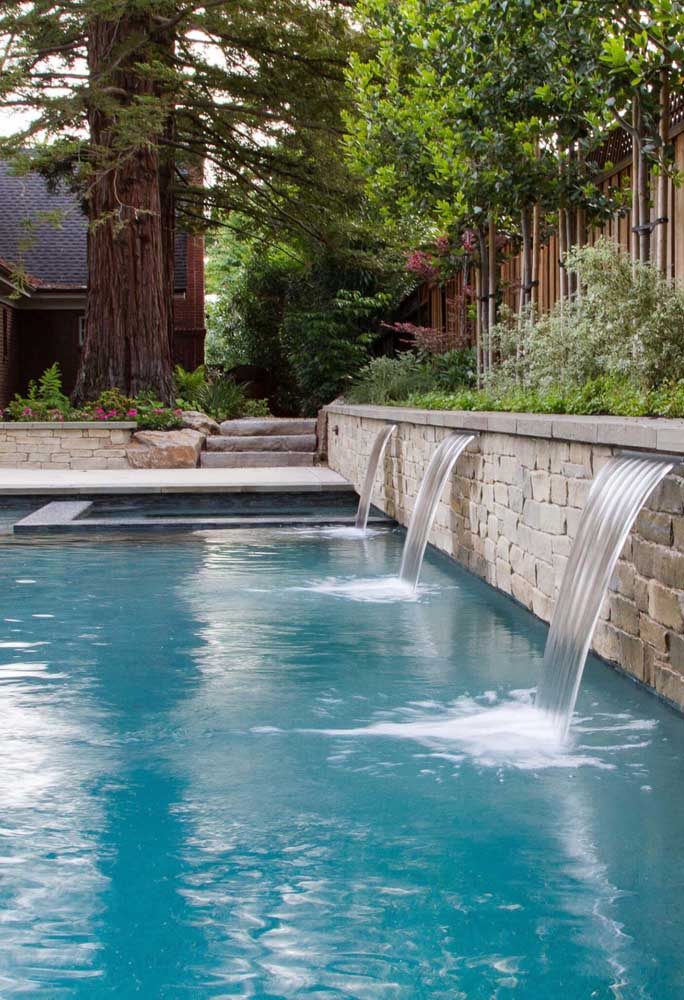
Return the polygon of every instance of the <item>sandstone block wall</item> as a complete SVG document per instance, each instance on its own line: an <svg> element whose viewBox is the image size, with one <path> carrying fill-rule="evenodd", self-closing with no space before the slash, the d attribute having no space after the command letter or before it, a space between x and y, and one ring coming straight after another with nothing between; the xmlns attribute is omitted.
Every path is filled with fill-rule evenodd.
<svg viewBox="0 0 684 1000"><path fill-rule="evenodd" d="M128 468L126 449L136 425L132 423L113 423L106 425L87 423L58 424L54 423L11 423L1 422L0 427L0 468L27 468L83 470L90 469L115 469Z"/></svg>
<svg viewBox="0 0 684 1000"><path fill-rule="evenodd" d="M333 405L328 408L328 453L330 466L360 487L374 437L389 419L398 424L376 484L374 502L404 525L408 522L422 475L438 442L456 427L480 426L479 436L460 458L439 507L430 542L547 622L551 617L565 565L593 477L613 454L625 447L648 447L658 434L684 456L684 423L673 421L619 421L597 418L561 421L504 414L431 414L417 410L415 423L407 410ZM592 645L597 654L617 663L678 707L684 708L684 479L674 473L661 484L640 514L621 555Z"/></svg>

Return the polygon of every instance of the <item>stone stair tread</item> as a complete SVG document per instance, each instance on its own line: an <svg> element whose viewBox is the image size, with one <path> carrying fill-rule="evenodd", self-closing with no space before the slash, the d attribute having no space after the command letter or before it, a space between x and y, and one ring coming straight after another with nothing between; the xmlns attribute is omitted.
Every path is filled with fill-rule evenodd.
<svg viewBox="0 0 684 1000"><path fill-rule="evenodd" d="M222 435L231 436L272 436L312 434L316 434L316 420L305 418L243 418L243 419L223 421L220 425Z"/></svg>
<svg viewBox="0 0 684 1000"><path fill-rule="evenodd" d="M216 452L221 451L261 451L284 452L294 451L301 452L316 452L316 434L302 434L300 435L265 435L247 436L243 435L229 436L225 435L217 436L209 436L206 440L206 447L208 451Z"/></svg>
<svg viewBox="0 0 684 1000"><path fill-rule="evenodd" d="M314 454L310 452L236 451L206 451L201 453L200 462L202 468L270 468L314 465Z"/></svg>

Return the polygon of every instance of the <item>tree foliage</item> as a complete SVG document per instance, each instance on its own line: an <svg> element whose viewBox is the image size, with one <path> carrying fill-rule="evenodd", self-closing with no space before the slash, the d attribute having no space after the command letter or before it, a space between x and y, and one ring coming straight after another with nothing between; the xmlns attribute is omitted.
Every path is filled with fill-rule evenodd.
<svg viewBox="0 0 684 1000"><path fill-rule="evenodd" d="M505 231L522 236L519 221L521 210L538 203L551 226L559 207L585 210L587 221L600 220L621 203L604 198L594 181L599 171L592 157L616 117L622 123L636 95L649 111L651 141L645 145L646 154L657 160L660 75L665 68L673 86L682 86L683 5L675 0L651 0L638 4L613 0L448 0L361 0L358 15L375 46L371 58L353 55L349 77L356 96L355 113L348 115L350 157L382 213L389 217L397 208L414 222L418 240L428 234L478 226L492 213Z"/></svg>
<svg viewBox="0 0 684 1000"><path fill-rule="evenodd" d="M268 370L277 385L275 404L277 411L310 414L339 394L367 359L378 334L380 321L392 310L412 284L399 257L367 232L359 247L350 242L339 248L322 251L318 244L299 239L265 249L257 240L247 248L227 233L212 247L209 260L218 296L210 310L207 360L228 368L240 364L255 364Z"/></svg>
<svg viewBox="0 0 684 1000"><path fill-rule="evenodd" d="M345 0L324 0L316 5L304 0L247 0L241 4L168 0L35 0L22 4L0 1L1 69L0 106L22 115L23 124L3 145L4 154L20 155L27 150L31 163L52 175L67 171L87 196L92 175L118 166L142 147L153 146L179 167L172 178L186 222L203 222L209 205L240 212L266 227L316 228L316 214L329 208L331 197L346 192L344 172L333 150L341 130L340 113L345 102L342 73L354 40ZM92 67L93 41L98 24L112 27L111 43L104 63ZM112 127L106 148L94 148L89 120L95 111L106 116ZM116 78L123 65L132 79Z"/></svg>

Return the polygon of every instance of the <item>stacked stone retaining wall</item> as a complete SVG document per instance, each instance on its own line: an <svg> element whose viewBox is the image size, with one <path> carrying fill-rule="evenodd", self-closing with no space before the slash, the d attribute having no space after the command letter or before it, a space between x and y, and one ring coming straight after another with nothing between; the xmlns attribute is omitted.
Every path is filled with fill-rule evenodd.
<svg viewBox="0 0 684 1000"><path fill-rule="evenodd" d="M88 422L57 423L53 422L0 422L0 468L27 468L83 470L92 469L117 469L128 468L126 448L136 427L135 423L125 422L112 422L105 425Z"/></svg>
<svg viewBox="0 0 684 1000"><path fill-rule="evenodd" d="M449 485L442 496L430 542L548 623L592 480L611 455L627 447L684 454L684 421L553 417L507 414L449 413L334 404L328 408L328 453L330 466L360 487L374 437L388 420L398 424L376 484L374 502L404 525L408 522L423 473L437 443L456 428L474 429L479 435L458 461ZM601 656L616 663L680 708L684 707L684 479L676 473L666 478L641 512L622 553L594 635L593 648Z"/></svg>

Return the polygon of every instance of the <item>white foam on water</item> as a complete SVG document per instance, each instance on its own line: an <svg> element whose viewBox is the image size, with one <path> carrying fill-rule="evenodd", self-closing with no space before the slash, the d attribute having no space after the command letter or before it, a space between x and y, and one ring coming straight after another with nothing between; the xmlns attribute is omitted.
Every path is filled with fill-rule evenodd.
<svg viewBox="0 0 684 1000"><path fill-rule="evenodd" d="M323 525L318 526L294 528L289 532L300 537L325 538L347 540L359 540L368 539L386 533L386 529L375 529L371 528L361 529L351 525L346 525L328 526Z"/></svg>
<svg viewBox="0 0 684 1000"><path fill-rule="evenodd" d="M341 579L337 578L328 578L321 581L313 582L308 587L298 587L293 589L310 591L359 602L384 603L403 601L415 602L423 595L430 592L429 588L420 587L415 590L411 585L406 583L395 576L390 577Z"/></svg>
<svg viewBox="0 0 684 1000"><path fill-rule="evenodd" d="M597 750L633 749L631 744L607 748L575 745L572 739L564 739L551 719L533 705L533 691L513 691L503 700L492 704L492 692L487 692L480 700L465 695L440 712L424 713L413 708L403 709L398 720L381 719L362 727L347 729L307 730L331 737L351 740L370 737L412 740L428 748L433 757L459 762L467 758L484 767L535 770L547 768L575 769L584 765L612 771L616 765L597 756ZM651 729L651 724L633 720L635 730ZM619 722L612 731L621 732L627 727ZM607 730L603 725L597 729L603 733ZM588 727L583 727L583 733L593 731Z"/></svg>
<svg viewBox="0 0 684 1000"><path fill-rule="evenodd" d="M25 649L49 645L48 641L25 642L27 641L2 641L0 644L0 649Z"/></svg>

